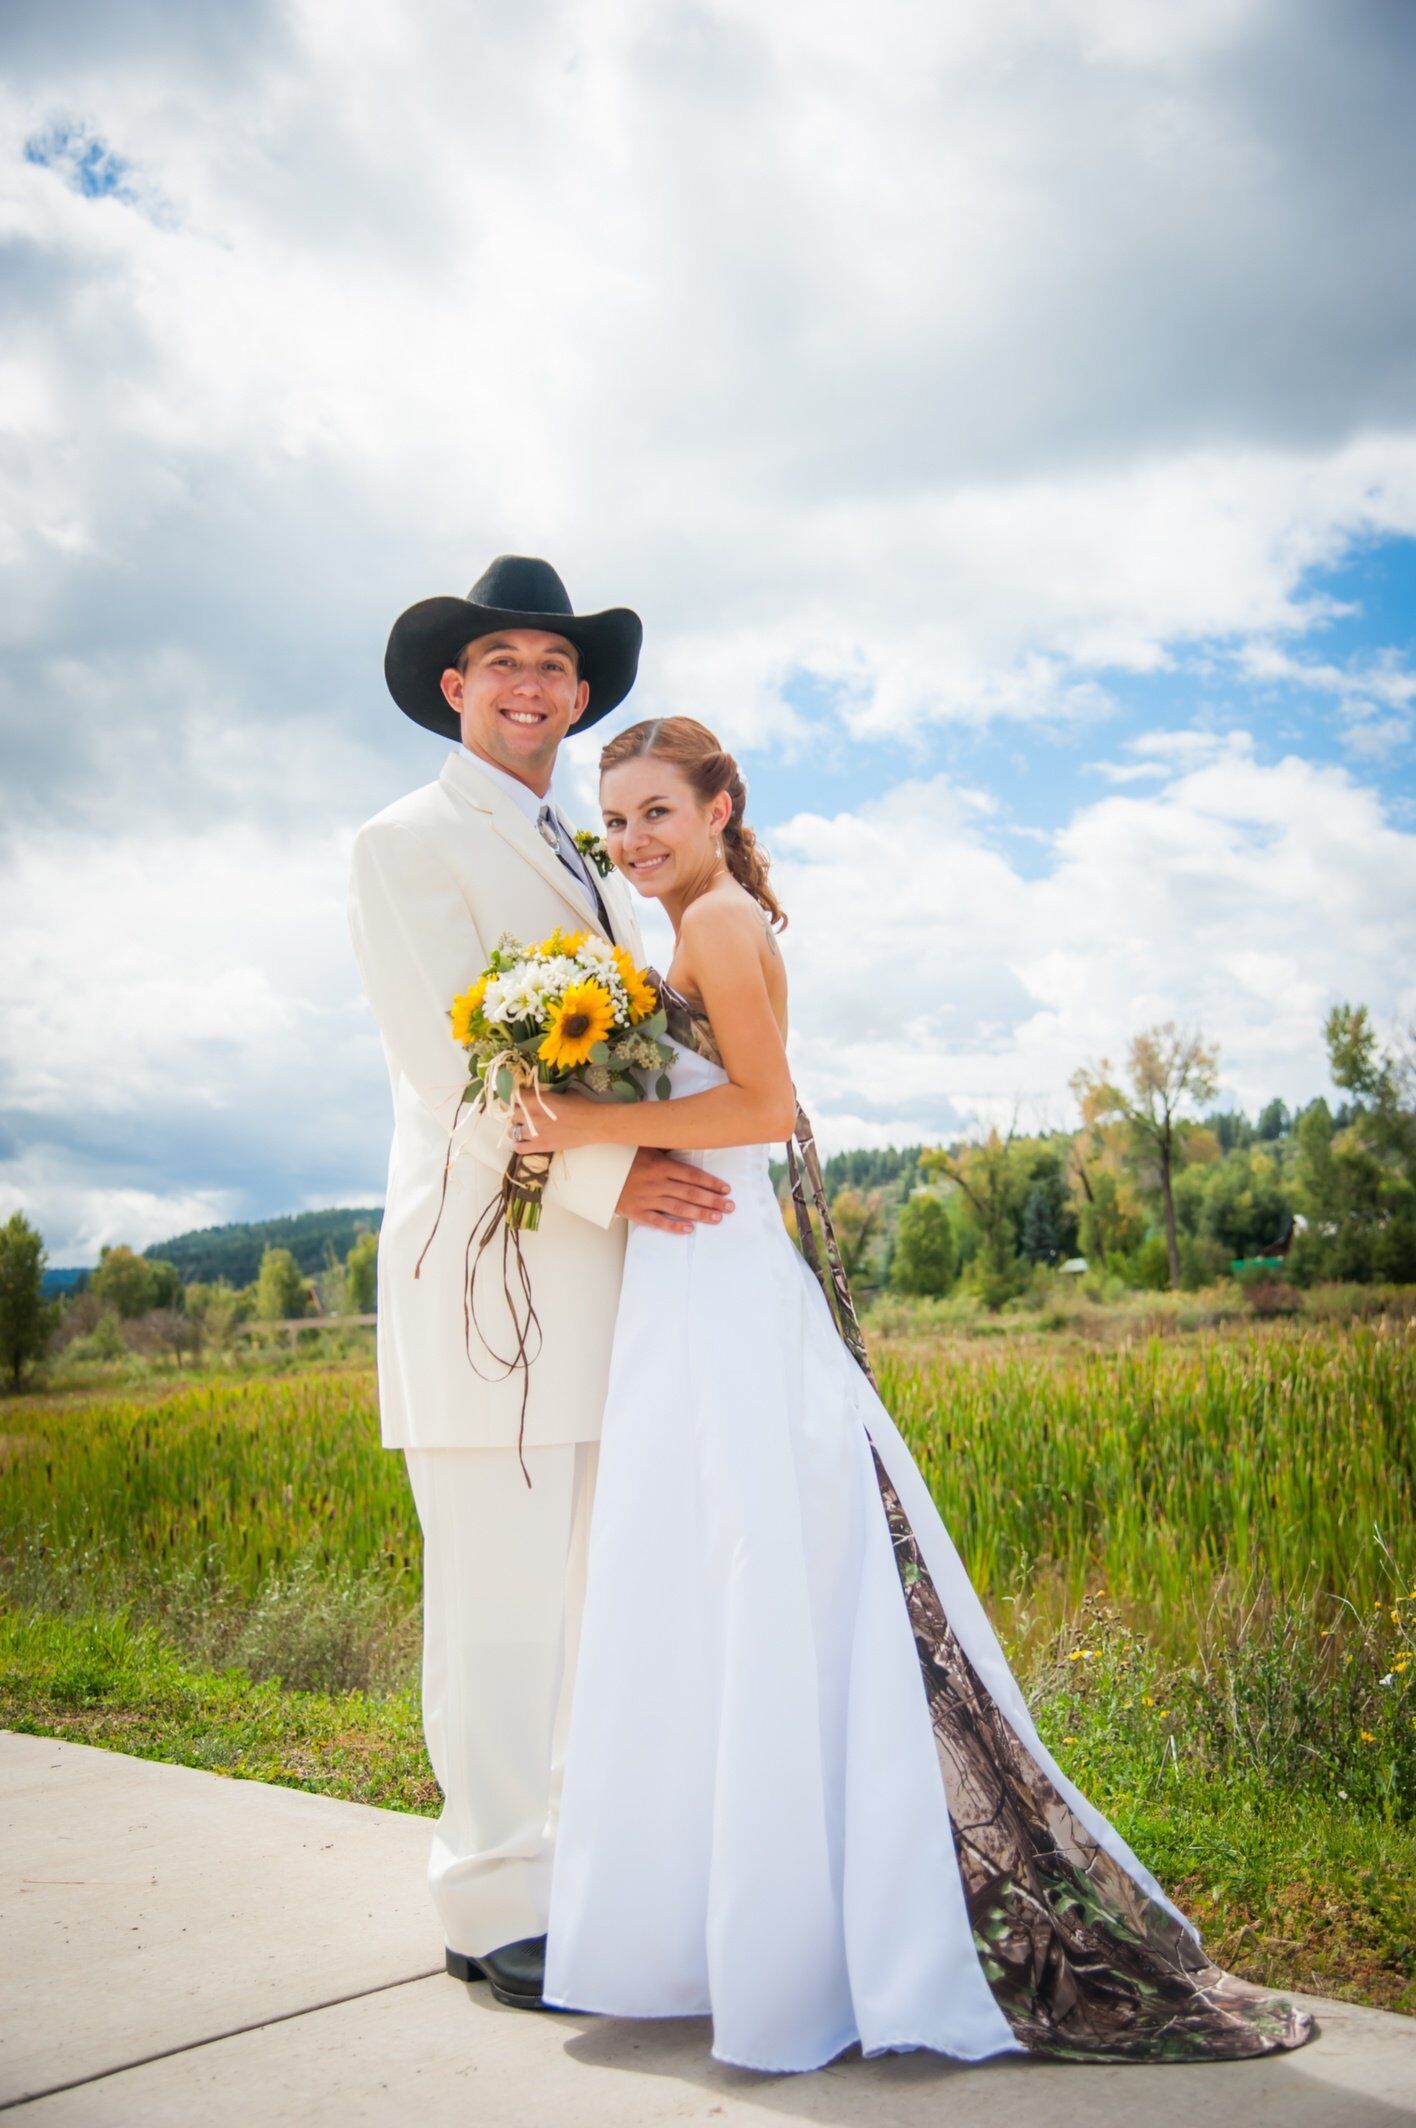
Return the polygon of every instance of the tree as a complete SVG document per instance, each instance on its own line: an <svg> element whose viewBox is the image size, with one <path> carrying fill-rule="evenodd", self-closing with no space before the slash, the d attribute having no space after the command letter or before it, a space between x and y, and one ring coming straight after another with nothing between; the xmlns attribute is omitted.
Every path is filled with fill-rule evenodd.
<svg viewBox="0 0 1416 2128"><path fill-rule="evenodd" d="M1291 1223L1293 1206L1276 1158L1259 1144L1232 1152L1216 1163L1180 1176L1176 1187L1177 1217L1194 1236L1219 1244L1226 1259L1262 1254L1282 1243Z"/></svg>
<svg viewBox="0 0 1416 2128"><path fill-rule="evenodd" d="M1034 1182L1024 1202L1021 1226L1020 1243L1022 1256L1035 1263L1053 1264L1060 1256L1060 1228L1051 1195L1043 1185Z"/></svg>
<svg viewBox="0 0 1416 2128"><path fill-rule="evenodd" d="M181 1311L185 1304L185 1289L177 1265L167 1259L146 1257L152 1275L153 1307Z"/></svg>
<svg viewBox="0 0 1416 2128"><path fill-rule="evenodd" d="M1014 1134L1012 1126L1004 1139L994 1127L985 1140L956 1150L935 1149L922 1156L925 1172L947 1176L965 1196L977 1219L982 1237L975 1273L980 1294L988 1308L997 1310L1022 1287L1017 1256L1018 1180L1010 1157Z"/></svg>
<svg viewBox="0 0 1416 2128"><path fill-rule="evenodd" d="M44 1353L56 1320L57 1308L44 1299L43 1286L46 1252L42 1238L18 1210L0 1229L0 1360L16 1392L21 1386L25 1368Z"/></svg>
<svg viewBox="0 0 1416 2128"><path fill-rule="evenodd" d="M127 1326L124 1337L132 1350L153 1355L159 1351L169 1353L180 1367L186 1354L197 1355L202 1345L202 1327L181 1309L173 1307L158 1307Z"/></svg>
<svg viewBox="0 0 1416 2128"><path fill-rule="evenodd" d="M1254 1126L1244 1112L1239 1109L1212 1113L1206 1119L1207 1127L1213 1132L1221 1151L1225 1153L1250 1144L1257 1134Z"/></svg>
<svg viewBox="0 0 1416 2128"><path fill-rule="evenodd" d="M99 1263L91 1275L90 1289L102 1303L116 1310L119 1316L129 1320L139 1318L158 1305L161 1282L155 1264L126 1245L105 1245L101 1250Z"/></svg>
<svg viewBox="0 0 1416 2128"><path fill-rule="evenodd" d="M881 1199L877 1191L864 1192L852 1186L838 1191L829 1206L831 1219L847 1280L853 1282L864 1279L870 1251L879 1230L881 1218Z"/></svg>
<svg viewBox="0 0 1416 2128"><path fill-rule="evenodd" d="M906 1294L934 1297L945 1295L955 1279L957 1267L953 1230L944 1202L934 1191L919 1190L907 1200L900 1213L896 1243L890 1267L890 1279L893 1289Z"/></svg>
<svg viewBox="0 0 1416 2128"><path fill-rule="evenodd" d="M1371 1151L1394 1166L1408 1185L1416 1188L1416 1022L1400 1032L1391 1050L1380 1049L1367 1007L1343 1004L1330 1010L1324 1030L1334 1084L1361 1097L1364 1107L1356 1120Z"/></svg>
<svg viewBox="0 0 1416 2128"><path fill-rule="evenodd" d="M1088 1195L1079 1219L1079 1247L1090 1266L1105 1267L1113 1257L1123 1255L1137 1248L1144 1238L1144 1223L1132 1204L1123 1199L1123 1178L1107 1168L1089 1177Z"/></svg>
<svg viewBox="0 0 1416 2128"><path fill-rule="evenodd" d="M1116 1116L1127 1124L1135 1159L1152 1172L1162 1200L1166 1246L1171 1288L1181 1287L1181 1268L1173 1189L1173 1172L1185 1159L1186 1145L1180 1112L1186 1103L1203 1104L1213 1099L1217 1086L1217 1049L1205 1044L1200 1034L1181 1032L1172 1021L1138 1034L1132 1041L1128 1062L1129 1091L1111 1080L1109 1063L1104 1058L1096 1069L1084 1067L1070 1081L1087 1129Z"/></svg>
<svg viewBox="0 0 1416 2128"><path fill-rule="evenodd" d="M204 1342L221 1351L230 1343L235 1326L244 1316L242 1297L225 1280L212 1283L194 1282L186 1288L186 1313L197 1324Z"/></svg>
<svg viewBox="0 0 1416 2128"><path fill-rule="evenodd" d="M306 1283L290 1250L268 1246L263 1253L256 1285L255 1316L260 1322L277 1322L301 1317L306 1311Z"/></svg>
<svg viewBox="0 0 1416 2128"><path fill-rule="evenodd" d="M364 1231L349 1250L346 1262L348 1304L351 1313L358 1315L375 1313L377 1305L377 1236Z"/></svg>
<svg viewBox="0 0 1416 2128"><path fill-rule="evenodd" d="M1259 1140L1267 1142L1279 1139L1288 1134L1292 1124L1292 1119L1286 1105L1281 1098L1273 1098L1260 1112L1255 1129L1255 1135Z"/></svg>

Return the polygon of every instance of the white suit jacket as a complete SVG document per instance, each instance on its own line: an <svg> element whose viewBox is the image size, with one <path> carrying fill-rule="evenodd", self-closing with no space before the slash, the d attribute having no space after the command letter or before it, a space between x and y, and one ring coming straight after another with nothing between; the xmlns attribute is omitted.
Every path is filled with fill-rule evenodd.
<svg viewBox="0 0 1416 2128"><path fill-rule="evenodd" d="M503 1294L500 1234L486 1252L478 1281L470 1360L463 1299L466 1239L498 1185L510 1152L498 1110L479 1117L459 1101L468 1076L466 1054L452 1039L448 1013L453 997L477 979L503 931L532 944L556 927L600 928L588 895L510 796L460 753L450 754L438 780L397 801L360 828L353 850L348 913L356 958L381 1033L393 1096L394 1128L378 1257L378 1362L382 1441L388 1447L516 1447L523 1377L496 1358L514 1350L512 1320ZM627 1229L615 1207L634 1156L630 1147L603 1145L556 1154L550 1165L539 1228L520 1237L540 1326L540 1345L530 1369L524 1441L537 1446L599 1437ZM644 951L630 891L616 872L599 883L615 938L642 966ZM456 1149L440 1221L438 1211L450 1132ZM413 1270L437 1221L437 1232L416 1280Z"/></svg>

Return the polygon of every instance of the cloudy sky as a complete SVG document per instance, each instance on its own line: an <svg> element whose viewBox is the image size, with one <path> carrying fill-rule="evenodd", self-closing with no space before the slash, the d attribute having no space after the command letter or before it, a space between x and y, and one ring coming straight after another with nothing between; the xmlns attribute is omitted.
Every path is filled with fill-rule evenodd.
<svg viewBox="0 0 1416 2128"><path fill-rule="evenodd" d="M739 751L787 908L797 1083L828 1147L932 1139L1002 1116L1066 1124L1069 1073L1161 1018L1198 1024L1220 1044L1226 1101L1327 1091L1320 1022L1336 998L1365 999L1385 1024L1416 1009L1416 272L1416 9L1393 0L631 0L379 0L7 1L0 19L0 262L9 325L0 349L3 813L0 819L0 1213L22 1206L61 1264L203 1223L380 1196L389 1124L388 1088L344 929L346 851L359 820L438 771L442 748L391 707L380 670L390 620L417 596L464 589L500 550L550 555L581 609L628 602L647 624L640 684L596 738L654 711L699 714ZM594 822L593 747L569 741L557 787L575 818Z"/></svg>

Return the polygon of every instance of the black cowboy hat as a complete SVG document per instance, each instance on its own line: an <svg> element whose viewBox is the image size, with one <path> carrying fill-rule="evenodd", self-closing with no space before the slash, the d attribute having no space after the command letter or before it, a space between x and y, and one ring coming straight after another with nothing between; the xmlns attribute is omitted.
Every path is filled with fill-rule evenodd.
<svg viewBox="0 0 1416 2128"><path fill-rule="evenodd" d="M503 629L522 628L554 632L574 644L580 656L580 675L591 689L586 709L571 731L586 729L618 705L628 693L636 675L643 625L632 610L617 607L594 615L575 615L560 577L550 563L535 557L497 556L465 598L441 595L425 599L408 608L393 625L385 656L385 677L394 701L413 721L452 740L460 738L460 721L441 691L441 676L471 640Z"/></svg>

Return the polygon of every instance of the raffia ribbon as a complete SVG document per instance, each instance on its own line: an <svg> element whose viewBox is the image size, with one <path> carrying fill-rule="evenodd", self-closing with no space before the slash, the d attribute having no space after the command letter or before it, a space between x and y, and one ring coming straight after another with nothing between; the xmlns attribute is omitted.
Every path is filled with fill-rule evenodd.
<svg viewBox="0 0 1416 2128"><path fill-rule="evenodd" d="M541 1350L542 1334L521 1245L522 1226L535 1227L553 1154L512 1152L504 1170L499 1190L488 1202L468 1235L464 1257L463 1294L465 1347L470 1365L483 1381L505 1380L519 1368L523 1376L516 1452L528 1487L533 1484L524 1458L524 1438L531 1364ZM474 1115L488 1113L499 1073L505 1069L512 1079L512 1105L507 1107L497 1149L504 1148L517 1106L525 1108L527 1091L533 1092L543 1112L550 1116L534 1061L522 1051L510 1047L487 1062L476 1095L466 1104ZM476 1317L476 1284L483 1257L500 1229L502 1239L501 1262L503 1293L513 1327L514 1351L504 1356L492 1347ZM454 1122L445 1156L438 1212L413 1274L417 1279L441 1222L452 1164L465 1147ZM478 1364L472 1345L474 1324L482 1346L502 1372L488 1375ZM534 1328L536 1343L533 1351L529 1341Z"/></svg>

